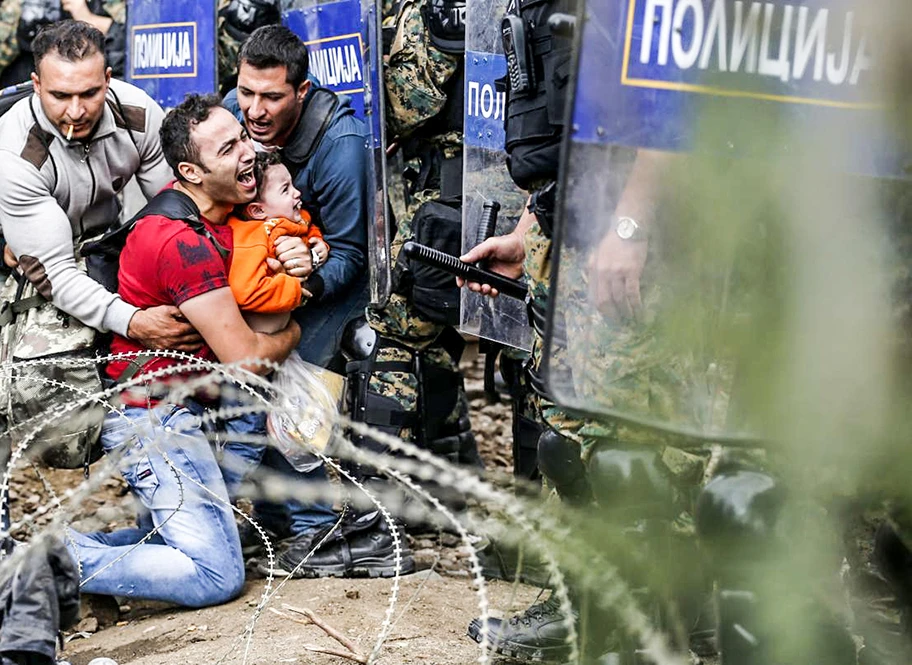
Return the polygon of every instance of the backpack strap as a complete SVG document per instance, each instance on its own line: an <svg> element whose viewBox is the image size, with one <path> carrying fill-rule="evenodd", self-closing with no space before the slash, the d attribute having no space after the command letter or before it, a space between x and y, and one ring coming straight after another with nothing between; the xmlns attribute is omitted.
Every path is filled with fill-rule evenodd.
<svg viewBox="0 0 912 665"><path fill-rule="evenodd" d="M340 104L338 97L335 93L325 88L315 88L305 107L296 129L294 141L283 149L282 153L285 160L296 168L292 171L293 176L308 162L331 124L336 111Z"/></svg>
<svg viewBox="0 0 912 665"><path fill-rule="evenodd" d="M175 189L171 188L161 192L148 203L143 210L150 208L143 216L154 214L163 215L171 219L184 221L193 231L209 240L223 260L231 253L212 234L200 218L199 209L190 197ZM138 215L133 218L133 224L142 218Z"/></svg>
<svg viewBox="0 0 912 665"><path fill-rule="evenodd" d="M142 369L149 361L153 360L157 356L140 352L130 360L127 366L118 378L116 379L115 384L120 385L126 383L139 373Z"/></svg>
<svg viewBox="0 0 912 665"><path fill-rule="evenodd" d="M226 258L230 252L212 234L200 218L199 209L190 197L176 189L170 188L162 191L154 197L134 216L121 224L112 225L99 240L84 242L81 251L84 256L95 254L114 256L119 255L125 244L127 236L139 220L147 216L154 215L164 216L170 219L183 221L194 231L210 240L221 257Z"/></svg>

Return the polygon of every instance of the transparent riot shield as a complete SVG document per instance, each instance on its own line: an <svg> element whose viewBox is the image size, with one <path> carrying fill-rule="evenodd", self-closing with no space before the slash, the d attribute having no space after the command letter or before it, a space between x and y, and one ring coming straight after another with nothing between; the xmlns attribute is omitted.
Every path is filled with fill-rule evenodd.
<svg viewBox="0 0 912 665"><path fill-rule="evenodd" d="M901 174L903 164L888 126L879 72L865 45L872 43L871 24L860 25L849 2L825 2L799 11L787 3L713 3L589 0L581 11L570 123L563 156L549 326L544 365L548 390L560 405L597 419L709 441L748 443L789 438L813 412L835 438L853 417L876 429L889 374L887 348L860 341L890 338L888 224L892 221L873 177ZM848 384L874 386L862 395Z"/></svg>
<svg viewBox="0 0 912 665"><path fill-rule="evenodd" d="M369 185L370 189L368 246L370 269L371 303L381 305L388 299L390 290L390 266L386 192L383 186L386 170L382 74L382 47L379 10L375 3L357 0L340 0L332 2L321 2L317 0L282 0L283 22L298 35L308 47L310 74L323 86L350 98L356 114L368 126L365 149L369 151Z"/></svg>
<svg viewBox="0 0 912 665"><path fill-rule="evenodd" d="M503 89L498 90L496 80L506 75L506 65L499 27L507 5L506 0L468 0L466 7L466 26L463 209L463 250L467 251L489 236L507 234L515 227L528 195L515 185L507 170L504 127L506 96ZM463 288L461 295L461 331L520 349L530 349L531 334L524 302L504 297L492 301Z"/></svg>
<svg viewBox="0 0 912 665"><path fill-rule="evenodd" d="M127 42L126 80L144 90L164 108L177 106L188 93L212 93L217 91L217 50L216 46L217 0L203 0L191 3L174 0L128 0L127 13Z"/></svg>

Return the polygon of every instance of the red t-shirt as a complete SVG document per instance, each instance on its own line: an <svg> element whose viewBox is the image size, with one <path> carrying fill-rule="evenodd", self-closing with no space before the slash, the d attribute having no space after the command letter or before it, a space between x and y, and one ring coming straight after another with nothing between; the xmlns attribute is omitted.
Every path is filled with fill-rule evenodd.
<svg viewBox="0 0 912 665"><path fill-rule="evenodd" d="M231 256L221 257L211 240L193 230L186 222L157 215L151 215L139 220L129 234L120 258L118 294L128 303L143 309L161 305L180 305L194 297L221 288L229 288L228 278ZM226 225L214 225L201 216L202 221L221 245L230 251L233 247L231 228ZM112 353L136 352L146 350L139 342L115 334L111 346ZM157 358L144 364L141 374L178 364L177 359ZM129 363L125 361L110 362L106 372L113 380L119 378ZM193 355L207 360L218 361L211 349L206 344Z"/></svg>

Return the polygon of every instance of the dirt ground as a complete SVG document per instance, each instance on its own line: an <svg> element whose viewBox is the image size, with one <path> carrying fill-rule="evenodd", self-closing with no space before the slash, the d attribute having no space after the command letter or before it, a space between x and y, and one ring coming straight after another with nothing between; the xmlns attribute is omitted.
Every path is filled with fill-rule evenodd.
<svg viewBox="0 0 912 665"><path fill-rule="evenodd" d="M253 621L267 581L252 574L241 597L225 605L197 611L127 600L118 608L114 602L86 605L83 622L66 636L65 650L61 657L73 665L87 665L93 658L110 657L119 665L216 664L270 665L279 663L324 664L351 662L337 656L311 652L306 645L338 650L339 645L317 627L294 622L295 614L283 605L307 609L348 638L365 654L370 653L381 629L394 590L393 580L339 579L289 580L273 595L256 621L249 643L244 637ZM380 653L379 663L425 663L439 665L462 665L477 661L480 649L466 634L467 625L479 612L478 597L466 567L466 551L454 536L428 536L410 539L420 572L400 579L391 632ZM503 468L511 465L509 404L488 404L481 391L481 361L470 344L465 364L473 421L481 451L489 466ZM110 478L89 501L74 527L82 531L119 528L133 522L133 502L120 478ZM486 588L493 613L498 616L523 610L538 595L538 589L501 582L488 582ZM13 518L48 502L48 488L31 469L15 476L11 484ZM59 493L82 480L81 471L44 470L45 481ZM274 609L285 613L292 618L275 615Z"/></svg>
<svg viewBox="0 0 912 665"><path fill-rule="evenodd" d="M206 664L222 663L229 664L266 665L289 663L333 665L351 661L331 655L309 652L306 645L339 649L339 645L314 625L301 625L267 610L258 619L248 650L244 637L266 582L259 580L248 583L243 595L233 603L201 610L130 610L117 625L69 642L64 654L73 665L86 665L93 657L112 657L119 665ZM442 576L430 570L400 578L399 598L393 616L393 628L380 653L379 663L431 663L441 665L466 665L478 659L478 646L465 635L467 625L478 612L477 598L468 579ZM392 592L392 580L322 580L290 580L271 600L267 606L292 615L283 605L309 609L333 628L345 635L365 654L370 652L380 631ZM499 582L486 585L492 606L521 611L535 595L535 590L521 587L515 595L511 584Z"/></svg>

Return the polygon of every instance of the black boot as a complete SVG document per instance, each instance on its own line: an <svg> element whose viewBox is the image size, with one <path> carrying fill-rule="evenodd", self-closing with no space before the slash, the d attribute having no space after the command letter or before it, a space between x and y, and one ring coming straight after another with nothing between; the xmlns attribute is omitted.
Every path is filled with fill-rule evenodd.
<svg viewBox="0 0 912 665"><path fill-rule="evenodd" d="M488 632L488 640L495 652L507 657L527 661L560 663L569 654L568 632L565 615L561 611L557 597L553 593L546 601L531 606L526 611L507 620L489 618L487 622ZM477 617L468 626L468 635L477 642L482 643L482 623ZM571 618L575 624L579 620L575 609Z"/></svg>
<svg viewBox="0 0 912 665"><path fill-rule="evenodd" d="M411 552L400 532L400 559L397 567L393 537L386 522L377 511L350 518L346 517L340 526L332 525L312 534L303 534L291 541L277 554L274 568L270 571L264 560L260 562L261 572L309 578L320 577L390 577L414 572L415 566Z"/></svg>
<svg viewBox="0 0 912 665"><path fill-rule="evenodd" d="M516 547L500 542L489 540L483 545L476 546L477 555L482 568L482 575L488 579L501 579L507 581L514 581L518 577L520 581L531 586L544 587L549 586L550 574L544 562L537 553L527 550L521 551Z"/></svg>

